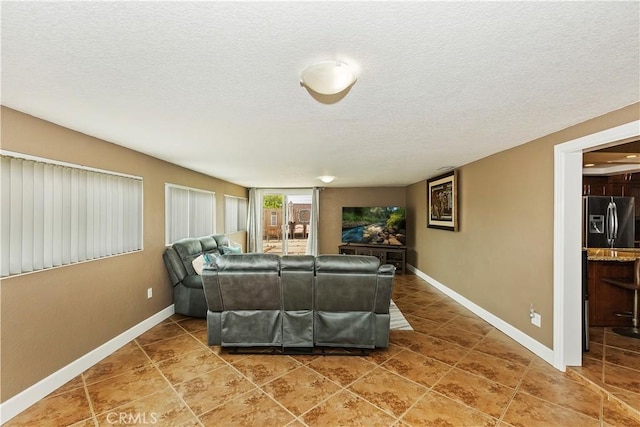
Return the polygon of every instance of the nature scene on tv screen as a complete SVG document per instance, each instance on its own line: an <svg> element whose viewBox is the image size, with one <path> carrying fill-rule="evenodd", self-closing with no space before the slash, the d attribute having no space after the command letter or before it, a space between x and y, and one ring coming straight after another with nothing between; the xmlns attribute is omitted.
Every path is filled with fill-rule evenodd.
<svg viewBox="0 0 640 427"><path fill-rule="evenodd" d="M342 243L348 243L369 244L392 245L406 245L406 212L405 208L393 206L385 207L343 207L342 216Z"/></svg>

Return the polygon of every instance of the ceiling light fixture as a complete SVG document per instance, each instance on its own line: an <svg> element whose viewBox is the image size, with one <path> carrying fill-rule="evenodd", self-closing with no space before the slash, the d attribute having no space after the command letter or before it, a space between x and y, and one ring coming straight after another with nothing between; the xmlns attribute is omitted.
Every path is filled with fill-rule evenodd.
<svg viewBox="0 0 640 427"><path fill-rule="evenodd" d="M632 155L628 155L625 157L629 159L638 157L639 156L634 154Z"/></svg>
<svg viewBox="0 0 640 427"><path fill-rule="evenodd" d="M327 60L311 65L302 71L300 81L301 85L321 95L335 95L344 91L352 86L356 80L356 76L347 64L338 60Z"/></svg>
<svg viewBox="0 0 640 427"><path fill-rule="evenodd" d="M587 163L589 164L585 164L584 167L592 167L596 165L592 163Z"/></svg>
<svg viewBox="0 0 640 427"><path fill-rule="evenodd" d="M326 183L330 183L336 178L333 176L321 176L319 177L318 177L322 182Z"/></svg>

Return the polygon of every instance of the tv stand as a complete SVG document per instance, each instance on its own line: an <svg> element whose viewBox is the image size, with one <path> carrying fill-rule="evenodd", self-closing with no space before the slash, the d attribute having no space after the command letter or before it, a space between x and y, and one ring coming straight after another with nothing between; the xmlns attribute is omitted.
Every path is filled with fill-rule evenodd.
<svg viewBox="0 0 640 427"><path fill-rule="evenodd" d="M380 259L382 264L390 264L396 266L396 273L404 274L406 270L406 246L373 245L359 244L344 244L339 246L339 253L347 255L364 255L375 256Z"/></svg>

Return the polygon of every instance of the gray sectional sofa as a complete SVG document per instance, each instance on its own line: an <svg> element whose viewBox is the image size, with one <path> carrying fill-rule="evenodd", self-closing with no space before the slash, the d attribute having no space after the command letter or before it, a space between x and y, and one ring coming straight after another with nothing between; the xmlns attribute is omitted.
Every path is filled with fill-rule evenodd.
<svg viewBox="0 0 640 427"><path fill-rule="evenodd" d="M203 254L214 255L223 254L221 248L229 247L231 243L225 235L213 235L197 238L188 238L177 241L163 253L163 259L173 287L175 312L187 316L204 318L207 314L207 306L201 276L197 274L192 264L193 260Z"/></svg>
<svg viewBox="0 0 640 427"><path fill-rule="evenodd" d="M283 350L322 347L349 347L365 349L388 346L390 318L389 311L395 268L390 265L381 265L378 258L369 256L324 255L314 256L281 256L270 254L221 255L203 269L202 278L207 305L208 344L226 347L276 347Z"/></svg>

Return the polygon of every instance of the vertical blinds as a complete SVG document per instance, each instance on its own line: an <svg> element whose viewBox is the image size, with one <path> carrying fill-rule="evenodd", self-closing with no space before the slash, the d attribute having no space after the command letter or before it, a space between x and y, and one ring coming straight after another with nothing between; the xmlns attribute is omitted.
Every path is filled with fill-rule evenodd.
<svg viewBox="0 0 640 427"><path fill-rule="evenodd" d="M170 184L166 184L165 189L166 197L165 201L166 205L166 217L165 221L166 229L166 243L171 244L180 239L190 237L198 237L215 234L215 193Z"/></svg>
<svg viewBox="0 0 640 427"><path fill-rule="evenodd" d="M1 179L1 224L2 244L0 256L2 277L114 255L135 251L142 249L142 179L50 163L2 155L0 167Z"/></svg>
<svg viewBox="0 0 640 427"><path fill-rule="evenodd" d="M239 231L247 231L247 201L246 199L225 195L225 233L233 233Z"/></svg>

